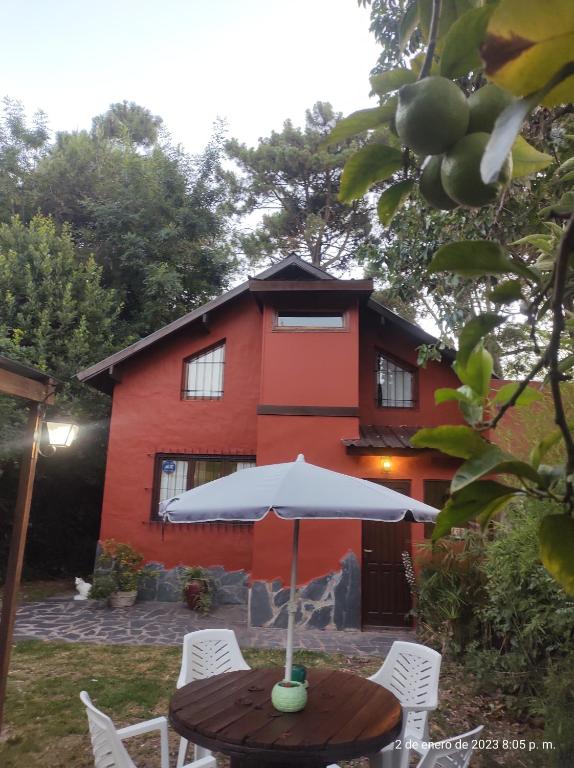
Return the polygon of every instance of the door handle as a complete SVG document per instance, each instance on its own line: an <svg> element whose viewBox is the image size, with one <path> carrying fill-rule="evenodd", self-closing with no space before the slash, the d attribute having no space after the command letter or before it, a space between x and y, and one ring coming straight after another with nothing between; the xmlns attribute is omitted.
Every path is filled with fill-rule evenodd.
<svg viewBox="0 0 574 768"><path fill-rule="evenodd" d="M363 549L363 552L366 553L371 553L374 551L371 549Z"/></svg>

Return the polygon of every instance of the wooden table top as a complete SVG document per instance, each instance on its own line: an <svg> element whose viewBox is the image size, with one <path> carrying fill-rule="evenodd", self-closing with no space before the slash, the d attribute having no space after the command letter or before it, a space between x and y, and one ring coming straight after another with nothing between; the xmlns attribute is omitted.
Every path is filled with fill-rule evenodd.
<svg viewBox="0 0 574 768"><path fill-rule="evenodd" d="M304 757L321 763L373 754L396 738L400 730L402 713L399 701L386 689L366 679L347 672L324 669L311 669L308 673L308 703L303 711L295 713L279 713L271 703L271 688L284 677L281 667L232 672L193 682L179 689L171 698L169 715L171 724L177 732L195 744L233 756L261 755L274 758L300 761Z"/></svg>

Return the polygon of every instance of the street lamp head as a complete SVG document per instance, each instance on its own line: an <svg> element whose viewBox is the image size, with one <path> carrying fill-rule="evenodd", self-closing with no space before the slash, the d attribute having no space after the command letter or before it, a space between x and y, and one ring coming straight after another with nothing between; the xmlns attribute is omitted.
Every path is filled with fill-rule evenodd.
<svg viewBox="0 0 574 768"><path fill-rule="evenodd" d="M65 422L45 421L47 432L49 445L54 448L68 447L72 444L76 437L79 429L78 425L70 422Z"/></svg>

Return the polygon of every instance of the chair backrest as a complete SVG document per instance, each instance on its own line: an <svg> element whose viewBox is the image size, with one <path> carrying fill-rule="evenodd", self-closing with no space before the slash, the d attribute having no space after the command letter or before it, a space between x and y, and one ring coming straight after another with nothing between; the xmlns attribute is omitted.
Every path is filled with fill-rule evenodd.
<svg viewBox="0 0 574 768"><path fill-rule="evenodd" d="M450 738L441 742L435 742L432 749L424 756L418 764L416 768L468 768L474 749L473 745L476 739L483 729L482 725L473 730L461 735Z"/></svg>
<svg viewBox="0 0 574 768"><path fill-rule="evenodd" d="M381 685L392 692L403 706L426 706L437 701L440 668L442 659L441 654L423 645L395 640L381 668L368 679ZM428 711L408 713L406 729L413 737L426 740Z"/></svg>
<svg viewBox="0 0 574 768"><path fill-rule="evenodd" d="M82 691L79 696L86 709L94 758L95 768L136 768L123 745L110 718L94 706L87 692Z"/></svg>
<svg viewBox="0 0 574 768"><path fill-rule="evenodd" d="M189 633L184 636L183 643L182 665L177 683L177 689L193 681L232 671L250 669L243 657L233 630L221 629L206 629Z"/></svg>

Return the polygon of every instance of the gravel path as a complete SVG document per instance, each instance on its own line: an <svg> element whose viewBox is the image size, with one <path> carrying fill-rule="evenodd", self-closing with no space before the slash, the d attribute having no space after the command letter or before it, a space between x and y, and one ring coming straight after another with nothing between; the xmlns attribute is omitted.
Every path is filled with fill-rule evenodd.
<svg viewBox="0 0 574 768"><path fill-rule="evenodd" d="M24 604L18 609L15 630L15 639L37 639L110 644L126 644L181 645L184 633L203 628L229 628L234 629L241 647L280 648L285 646L286 630L247 627L246 606L227 606L217 609L207 616L202 616L190 611L181 603L142 602L126 609L109 609L97 601L75 601L68 597L55 597L43 601ZM385 655L393 641L398 639L411 640L414 635L407 630L360 631L324 631L299 629L295 633L295 648L360 656Z"/></svg>

